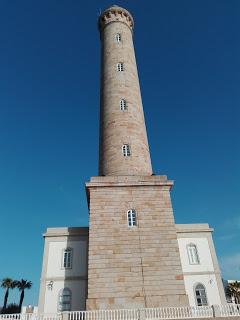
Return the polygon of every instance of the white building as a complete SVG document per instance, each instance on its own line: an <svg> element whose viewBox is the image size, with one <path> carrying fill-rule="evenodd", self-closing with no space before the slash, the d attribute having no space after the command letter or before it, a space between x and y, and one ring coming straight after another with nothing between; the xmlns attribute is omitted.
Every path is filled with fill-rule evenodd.
<svg viewBox="0 0 240 320"><path fill-rule="evenodd" d="M45 240L44 255L43 260L42 273L40 285L39 304L39 313L54 313L61 310L85 310L87 283L87 266L88 260L87 256L88 246L88 228L49 228L44 236Z"/></svg>
<svg viewBox="0 0 240 320"><path fill-rule="evenodd" d="M44 254L40 289L39 304L39 313L55 313L59 311L70 310L84 310L86 305L87 289L88 240L88 228L79 228L48 228L44 235L45 241ZM226 300L215 250L212 238L213 229L209 228L209 224L176 224L177 235L186 291L189 299L189 304L193 306L226 304Z"/></svg>
<svg viewBox="0 0 240 320"><path fill-rule="evenodd" d="M207 224L176 224L177 233L180 255L184 278L184 282L190 305L194 306L207 305L218 305L225 304L226 300L220 271L216 254L212 237L213 229Z"/></svg>

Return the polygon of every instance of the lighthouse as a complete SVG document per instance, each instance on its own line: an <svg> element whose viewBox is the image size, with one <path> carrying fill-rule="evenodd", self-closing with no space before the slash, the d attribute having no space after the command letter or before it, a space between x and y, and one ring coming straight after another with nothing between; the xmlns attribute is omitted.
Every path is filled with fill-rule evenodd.
<svg viewBox="0 0 240 320"><path fill-rule="evenodd" d="M153 175L137 68L133 42L134 19L126 9L116 6L112 6L100 14L98 22L101 46L100 121L99 165L99 175L90 179L86 184L90 218L89 227L88 289L87 304L87 309L111 309L140 307L177 306L189 304L185 289L170 194L173 182L168 180L166 176Z"/></svg>

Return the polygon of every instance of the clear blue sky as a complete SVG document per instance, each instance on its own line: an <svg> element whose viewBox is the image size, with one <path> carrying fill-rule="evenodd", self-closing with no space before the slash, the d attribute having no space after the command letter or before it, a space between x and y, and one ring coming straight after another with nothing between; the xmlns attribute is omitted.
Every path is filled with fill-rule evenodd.
<svg viewBox="0 0 240 320"><path fill-rule="evenodd" d="M42 233L49 227L88 225L88 219L84 183L91 176L97 175L98 157L99 79L99 35L97 29L98 12L113 4L109 1L51 0L34 1L30 0L0 0L0 227L1 256L0 261L0 277L25 278L33 282L33 288L26 295L25 304L37 304L43 245ZM135 21L134 39L153 166L155 174L167 174L169 178L175 180L172 196L176 223L208 222L215 230L214 235L215 244L224 278L240 278L240 255L239 168L240 154L239 150L240 58L239 32L240 28L240 0L166 0L144 1L135 0L123 1L118 0L117 4L125 7L133 14ZM11 293L11 300L18 300L18 293ZM5 293L0 289L0 305Z"/></svg>

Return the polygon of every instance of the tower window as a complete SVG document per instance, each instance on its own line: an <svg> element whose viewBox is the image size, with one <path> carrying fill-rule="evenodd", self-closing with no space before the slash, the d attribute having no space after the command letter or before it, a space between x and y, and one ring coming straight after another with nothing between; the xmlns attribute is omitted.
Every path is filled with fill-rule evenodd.
<svg viewBox="0 0 240 320"><path fill-rule="evenodd" d="M72 294L70 290L71 289L66 288L62 288L64 289L60 290L58 300L58 311L70 311L71 309L71 302Z"/></svg>
<svg viewBox="0 0 240 320"><path fill-rule="evenodd" d="M118 33L116 34L115 35L115 39L117 43L118 41L118 44L121 40L121 35L122 34Z"/></svg>
<svg viewBox="0 0 240 320"><path fill-rule="evenodd" d="M63 268L67 269L71 269L72 267L72 252L73 252L72 248L67 248L63 250L62 264Z"/></svg>
<svg viewBox="0 0 240 320"><path fill-rule="evenodd" d="M195 244L191 243L187 245L187 249L189 261L190 264L198 264L200 263L199 258L197 247Z"/></svg>
<svg viewBox="0 0 240 320"><path fill-rule="evenodd" d="M132 227L137 225L136 216L136 211L131 209L132 210L128 210L127 214L128 224L129 227Z"/></svg>
<svg viewBox="0 0 240 320"><path fill-rule="evenodd" d="M121 62L119 63L117 63L117 71L122 72L120 71L124 71L123 63Z"/></svg>
<svg viewBox="0 0 240 320"><path fill-rule="evenodd" d="M197 306L206 306L208 305L206 291L204 286L200 283L196 285L195 290L195 295Z"/></svg>
<svg viewBox="0 0 240 320"><path fill-rule="evenodd" d="M125 158L126 157L131 155L130 146L128 144L124 144L122 147L122 152Z"/></svg>
<svg viewBox="0 0 240 320"><path fill-rule="evenodd" d="M120 102L120 110L125 111L123 110L127 110L127 104L125 99L121 99Z"/></svg>

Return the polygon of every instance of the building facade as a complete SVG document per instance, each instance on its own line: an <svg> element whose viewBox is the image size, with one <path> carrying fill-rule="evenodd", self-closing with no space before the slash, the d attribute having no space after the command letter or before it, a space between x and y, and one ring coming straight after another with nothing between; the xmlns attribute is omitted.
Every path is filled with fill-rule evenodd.
<svg viewBox="0 0 240 320"><path fill-rule="evenodd" d="M189 301L189 304L193 306L208 305L219 305L226 304L226 299L221 276L221 272L219 267L212 237L213 229L207 224L176 224L178 242L184 279L185 286Z"/></svg>
<svg viewBox="0 0 240 320"><path fill-rule="evenodd" d="M38 307L39 313L55 313L59 311L70 310L85 310L87 291L87 274L88 252L88 228L75 228L48 228L46 233L44 235L45 242L43 258L42 273L40 283L40 290Z"/></svg>
<svg viewBox="0 0 240 320"><path fill-rule="evenodd" d="M86 184L87 197L90 218L89 229L83 228L48 229L45 235L45 246L39 304L39 312L54 312L62 310L77 310L85 308L89 310L169 306L179 306L193 304L203 305L223 302L223 289L219 281L220 275L211 236L211 229L206 225L175 225L170 193L173 183L164 176L153 175L143 109L132 35L134 23L132 16L128 11L117 6L112 6L101 14L98 22L101 44L100 135L99 158L99 175L90 179Z"/></svg>
<svg viewBox="0 0 240 320"><path fill-rule="evenodd" d="M44 236L45 240L43 267L40 290L39 309L39 313L54 313L66 310L85 310L86 306L87 290L87 270L88 256L87 252L88 240L88 228L77 228L71 228L70 232L68 228L49 228ZM191 306L212 305L221 305L226 303L220 272L212 238L213 229L209 228L208 224L176 224L177 236L186 291ZM67 264L66 257L66 252L70 252L68 255L69 264ZM66 294L63 296L64 290Z"/></svg>

